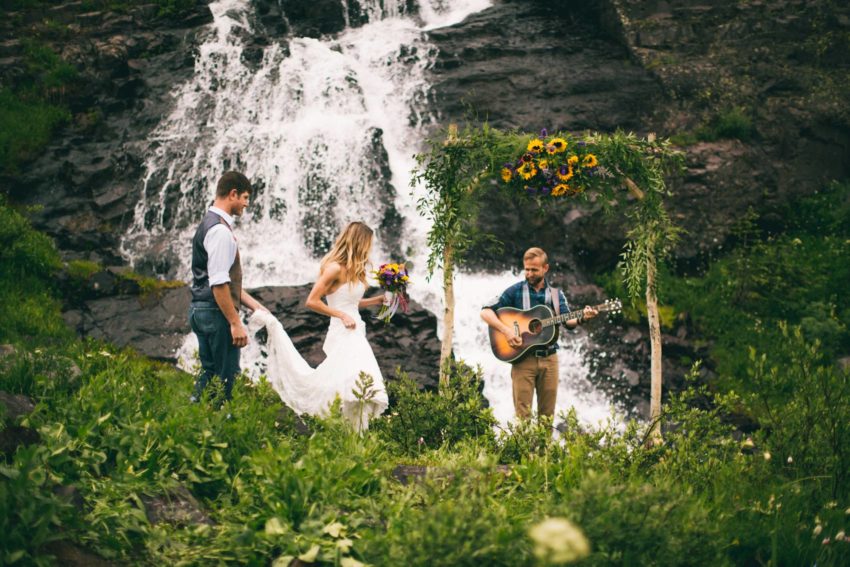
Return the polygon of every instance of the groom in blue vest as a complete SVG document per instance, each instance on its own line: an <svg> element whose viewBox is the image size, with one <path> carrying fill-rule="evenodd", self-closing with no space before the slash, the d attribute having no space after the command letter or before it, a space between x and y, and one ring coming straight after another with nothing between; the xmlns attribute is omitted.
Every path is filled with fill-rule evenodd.
<svg viewBox="0 0 850 567"><path fill-rule="evenodd" d="M237 241L233 232L234 217L241 215L249 203L252 188L248 179L241 173L230 171L223 174L218 182L214 201L196 230L192 243L192 299L189 311L189 322L199 341L199 354L202 370L195 383L191 400L196 403L214 375L222 380L225 399L230 400L235 376L239 373L240 349L248 344L248 336L237 310L243 305L252 311L265 308L242 288L242 271Z"/></svg>
<svg viewBox="0 0 850 567"><path fill-rule="evenodd" d="M522 344L522 338L517 336L509 326L499 320L495 311L505 306L525 310L538 305L545 305L551 308L555 314L569 312L565 296L561 290L551 287L545 277L549 269L548 257L541 248L533 247L526 251L523 258L525 280L514 284L482 309L481 317L491 327L505 334L511 347L519 348ZM553 417L557 398L559 371L557 351L559 347L556 341L553 345L540 345L513 363L511 373L514 405L516 416L525 419L530 416L533 397L536 391L538 415ZM597 316L597 311L589 307L585 307L582 321ZM569 328L575 328L580 322L578 318L564 323Z"/></svg>

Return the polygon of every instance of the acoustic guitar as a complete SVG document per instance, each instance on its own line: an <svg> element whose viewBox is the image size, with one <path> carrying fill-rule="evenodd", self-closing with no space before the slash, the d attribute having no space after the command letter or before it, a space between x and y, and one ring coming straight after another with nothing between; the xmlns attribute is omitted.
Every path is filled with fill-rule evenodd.
<svg viewBox="0 0 850 567"><path fill-rule="evenodd" d="M539 305L526 310L507 307L497 309L496 314L499 320L513 329L515 336L522 336L522 345L516 348L510 345L506 336L501 332L489 326L489 336L492 351L497 358L506 362L513 362L525 355L530 349L555 343L558 338L558 324L575 319L580 321L584 318L583 309L572 311L555 316L551 308L545 305ZM591 307L599 312L616 312L622 310L622 303L618 298Z"/></svg>

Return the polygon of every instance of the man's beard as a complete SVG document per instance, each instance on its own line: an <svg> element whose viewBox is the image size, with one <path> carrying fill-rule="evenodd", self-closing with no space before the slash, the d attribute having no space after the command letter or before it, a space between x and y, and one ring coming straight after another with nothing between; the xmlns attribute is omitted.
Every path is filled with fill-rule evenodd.
<svg viewBox="0 0 850 567"><path fill-rule="evenodd" d="M531 277L527 277L526 279L529 285L536 287L542 280L543 282L543 277L537 277L533 278Z"/></svg>

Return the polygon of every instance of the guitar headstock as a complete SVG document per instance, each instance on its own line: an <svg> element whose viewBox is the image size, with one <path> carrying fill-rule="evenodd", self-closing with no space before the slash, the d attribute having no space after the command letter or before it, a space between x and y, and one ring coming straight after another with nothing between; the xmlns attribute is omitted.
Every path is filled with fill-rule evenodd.
<svg viewBox="0 0 850 567"><path fill-rule="evenodd" d="M616 298L614 299L609 299L600 305L596 306L596 310L600 312L604 312L617 313L622 311L622 303L620 299Z"/></svg>

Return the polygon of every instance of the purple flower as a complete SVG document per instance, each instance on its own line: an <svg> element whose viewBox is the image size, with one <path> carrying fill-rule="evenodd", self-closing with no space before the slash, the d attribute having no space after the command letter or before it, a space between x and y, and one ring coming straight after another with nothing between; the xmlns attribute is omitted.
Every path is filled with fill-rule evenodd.
<svg viewBox="0 0 850 567"><path fill-rule="evenodd" d="M551 188L546 186L542 187L541 186L540 193L543 195L549 195L551 192Z"/></svg>
<svg viewBox="0 0 850 567"><path fill-rule="evenodd" d="M586 142L582 141L578 141L580 142L577 142L577 146L581 147L585 147L586 146Z"/></svg>
<svg viewBox="0 0 850 567"><path fill-rule="evenodd" d="M543 128L540 133L541 138L544 138L548 136L548 130L545 128Z"/></svg>
<svg viewBox="0 0 850 567"><path fill-rule="evenodd" d="M568 172L568 166L566 165L561 165L559 168L559 173L562 175L566 175Z"/></svg>

